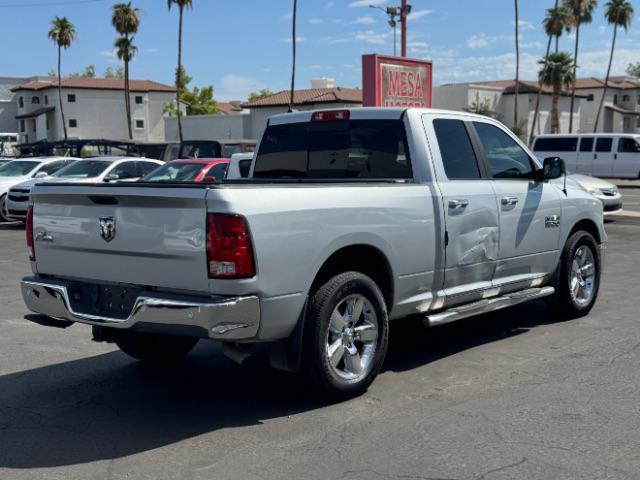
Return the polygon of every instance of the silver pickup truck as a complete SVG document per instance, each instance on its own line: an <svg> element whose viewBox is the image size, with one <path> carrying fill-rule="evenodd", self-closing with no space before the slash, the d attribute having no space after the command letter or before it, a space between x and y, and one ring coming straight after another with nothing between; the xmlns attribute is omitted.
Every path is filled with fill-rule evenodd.
<svg viewBox="0 0 640 480"><path fill-rule="evenodd" d="M22 280L22 294L34 322L63 328L75 322L93 325L94 340L114 342L127 354L145 361L168 361L182 359L201 338L222 341L225 353L239 362L251 355L267 355L273 367L299 372L302 379L326 395L343 398L363 393L380 371L386 353L390 320L419 316L429 327L543 297L566 318L588 314L597 298L606 239L601 202L565 177L563 160L549 157L542 165L519 139L496 120L465 113L422 109L361 109L299 112L271 117L257 150L248 178L212 185L141 182L134 184L44 184L34 187L27 225L27 240L33 275Z"/></svg>

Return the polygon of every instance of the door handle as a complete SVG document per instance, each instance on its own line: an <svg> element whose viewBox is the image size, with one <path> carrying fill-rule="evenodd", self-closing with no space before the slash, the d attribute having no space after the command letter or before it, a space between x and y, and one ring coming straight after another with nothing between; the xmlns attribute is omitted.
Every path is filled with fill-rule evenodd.
<svg viewBox="0 0 640 480"><path fill-rule="evenodd" d="M504 206L509 206L516 205L518 202L518 198L516 197L503 197L501 200L501 204Z"/></svg>
<svg viewBox="0 0 640 480"><path fill-rule="evenodd" d="M597 159L598 158L597 154L594 154L594 159Z"/></svg>
<svg viewBox="0 0 640 480"><path fill-rule="evenodd" d="M463 209L469 205L469 201L466 199L451 199L453 200L449 200L448 205L450 209L458 210Z"/></svg>

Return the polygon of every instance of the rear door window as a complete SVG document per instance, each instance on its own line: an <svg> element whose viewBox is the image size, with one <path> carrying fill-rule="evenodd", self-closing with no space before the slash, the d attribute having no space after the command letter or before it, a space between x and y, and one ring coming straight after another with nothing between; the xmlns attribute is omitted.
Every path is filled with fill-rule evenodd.
<svg viewBox="0 0 640 480"><path fill-rule="evenodd" d="M268 128L261 143L254 169L254 178L356 179L412 179L412 172L406 145L403 123L399 120L348 120L346 121L316 122L273 126Z"/></svg>
<svg viewBox="0 0 640 480"><path fill-rule="evenodd" d="M445 172L448 178L452 180L459 179L479 179L481 176L476 156L469 136L463 121L450 119L436 119L433 123L438 143Z"/></svg>
<svg viewBox="0 0 640 480"><path fill-rule="evenodd" d="M611 152L612 148L613 139L611 138L598 138L596 142L596 152Z"/></svg>
<svg viewBox="0 0 640 480"><path fill-rule="evenodd" d="M590 152L593 150L594 138L592 137L585 137L581 139L580 144L580 152Z"/></svg>
<svg viewBox="0 0 640 480"><path fill-rule="evenodd" d="M116 166L110 174L117 175L119 180L123 180L135 178L138 178L140 175L136 165L137 162L133 161L125 161Z"/></svg>

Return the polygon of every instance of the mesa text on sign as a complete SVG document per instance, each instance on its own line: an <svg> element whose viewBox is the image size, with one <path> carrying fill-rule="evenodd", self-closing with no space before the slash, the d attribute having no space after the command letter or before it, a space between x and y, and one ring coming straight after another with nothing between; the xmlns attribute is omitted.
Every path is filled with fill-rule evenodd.
<svg viewBox="0 0 640 480"><path fill-rule="evenodd" d="M428 100L426 94L428 90L428 72L426 66L413 67L409 67L387 64L381 64L381 78L382 76L381 100L382 106L401 106L428 107Z"/></svg>

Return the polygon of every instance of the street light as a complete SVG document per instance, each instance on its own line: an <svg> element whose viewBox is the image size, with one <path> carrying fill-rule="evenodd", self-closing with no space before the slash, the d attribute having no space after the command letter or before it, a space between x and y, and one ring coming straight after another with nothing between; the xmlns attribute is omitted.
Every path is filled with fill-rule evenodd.
<svg viewBox="0 0 640 480"><path fill-rule="evenodd" d="M401 10L399 7L395 7L389 6L385 9L381 7L374 5L369 5L370 8L379 9L384 13L389 16L388 24L393 28L394 38L393 43L393 47L394 56L397 56L396 47L397 47L396 32L397 23L396 18L401 16Z"/></svg>

